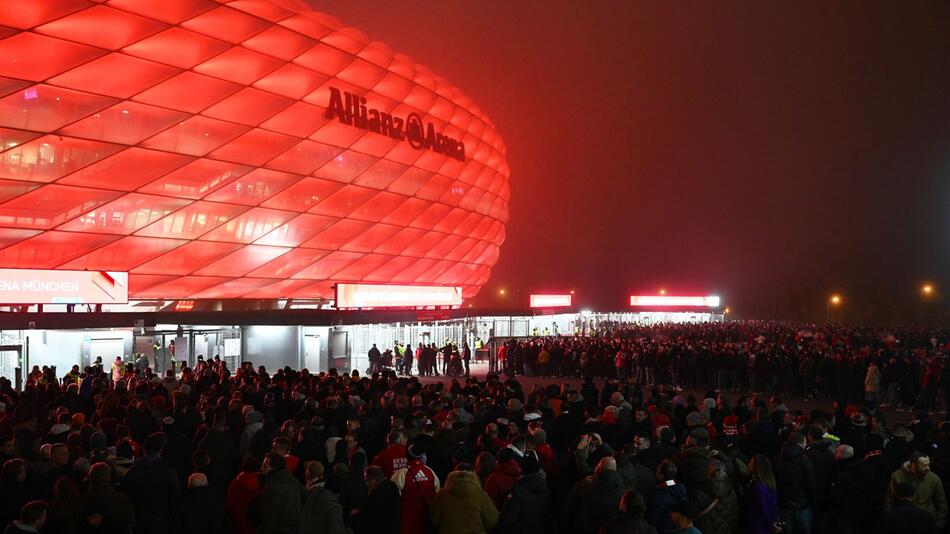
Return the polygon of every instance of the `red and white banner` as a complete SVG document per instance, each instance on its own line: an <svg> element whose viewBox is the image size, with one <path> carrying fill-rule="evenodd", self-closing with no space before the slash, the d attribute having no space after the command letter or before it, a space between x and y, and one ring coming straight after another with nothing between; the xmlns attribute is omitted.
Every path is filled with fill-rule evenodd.
<svg viewBox="0 0 950 534"><path fill-rule="evenodd" d="M15 269L0 269L0 304L126 304L128 300L128 272L53 270Z"/></svg>
<svg viewBox="0 0 950 534"><path fill-rule="evenodd" d="M336 286L336 296L335 305L337 309L368 308L412 308L432 306L440 307L444 306L457 307L462 304L462 288L446 286L421 286L370 284L354 284L340 283Z"/></svg>
<svg viewBox="0 0 950 534"><path fill-rule="evenodd" d="M545 294L530 294L530 308L537 308L571 307L572 303L572 295L568 294L561 295Z"/></svg>
<svg viewBox="0 0 950 534"><path fill-rule="evenodd" d="M670 296L651 295L647 296L630 296L630 306L645 307L702 307L715 308L720 306L720 297L716 296Z"/></svg>

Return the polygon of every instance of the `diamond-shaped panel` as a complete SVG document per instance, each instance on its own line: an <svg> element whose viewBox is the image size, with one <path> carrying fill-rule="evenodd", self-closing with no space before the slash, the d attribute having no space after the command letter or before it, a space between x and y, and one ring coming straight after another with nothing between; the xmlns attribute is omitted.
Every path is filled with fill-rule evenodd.
<svg viewBox="0 0 950 534"><path fill-rule="evenodd" d="M129 270L131 298L329 298L337 280L459 285L469 298L487 281L504 239L510 189L505 145L484 113L446 80L328 15L308 11L303 2L256 0L20 0L14 9L0 10L0 173L0 267ZM430 122L434 133L465 144L450 155L437 138L425 138ZM423 139L407 139L409 114L423 120Z"/></svg>

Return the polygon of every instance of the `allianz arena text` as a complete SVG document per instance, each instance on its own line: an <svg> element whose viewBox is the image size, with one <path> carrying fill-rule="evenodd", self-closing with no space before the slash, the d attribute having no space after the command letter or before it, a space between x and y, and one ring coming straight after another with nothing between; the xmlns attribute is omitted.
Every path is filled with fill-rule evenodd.
<svg viewBox="0 0 950 534"><path fill-rule="evenodd" d="M107 2L35 0L0 11L0 268L127 271L131 299L332 298L336 282L460 285L466 299L474 296L487 281L504 242L510 192L506 148L490 120L460 90L403 54L293 0L215 2L208 0L112 0Z"/></svg>

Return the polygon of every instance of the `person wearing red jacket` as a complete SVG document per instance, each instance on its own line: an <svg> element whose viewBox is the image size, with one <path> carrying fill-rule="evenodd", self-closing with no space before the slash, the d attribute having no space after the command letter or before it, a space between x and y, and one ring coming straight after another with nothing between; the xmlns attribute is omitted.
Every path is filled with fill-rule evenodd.
<svg viewBox="0 0 950 534"><path fill-rule="evenodd" d="M226 493L225 503L231 518L235 534L256 534L256 528L248 521L246 513L251 503L260 492L259 481L260 472L258 461L251 457L247 457L242 466L242 470L231 483Z"/></svg>
<svg viewBox="0 0 950 534"><path fill-rule="evenodd" d="M415 450L415 446L410 446L407 451L408 463L406 467L396 471L391 479L397 486L401 492L400 517L400 534L417 534L426 530L428 507L440 488L440 482L434 471L425 465L425 455Z"/></svg>
<svg viewBox="0 0 950 534"><path fill-rule="evenodd" d="M406 438L403 432L396 430L389 433L387 437L388 446L373 458L373 464L380 466L383 470L387 478L392 478L397 470L407 467L408 463L407 455Z"/></svg>
<svg viewBox="0 0 950 534"><path fill-rule="evenodd" d="M501 509L511 489L518 478L521 474L521 468L517 454L511 448L506 448L499 451L497 457L498 462L494 472L487 478L484 485L484 489L498 509Z"/></svg>

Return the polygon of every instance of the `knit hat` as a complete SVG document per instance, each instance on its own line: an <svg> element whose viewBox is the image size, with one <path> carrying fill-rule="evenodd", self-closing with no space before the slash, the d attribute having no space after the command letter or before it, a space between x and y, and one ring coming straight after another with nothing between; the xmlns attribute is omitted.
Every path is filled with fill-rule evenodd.
<svg viewBox="0 0 950 534"><path fill-rule="evenodd" d="M418 459L423 457L424 453L415 445L410 445L407 450L407 457L411 459Z"/></svg>
<svg viewBox="0 0 950 534"><path fill-rule="evenodd" d="M736 415L731 415L723 418L723 434L729 436L738 436L738 419Z"/></svg>
<svg viewBox="0 0 950 534"><path fill-rule="evenodd" d="M704 408L709 409L714 409L716 406L716 400L712 398L706 398L703 400L703 404Z"/></svg>
<svg viewBox="0 0 950 534"><path fill-rule="evenodd" d="M672 400L673 405L676 406L685 406L686 402L685 398L679 395L676 395Z"/></svg>

